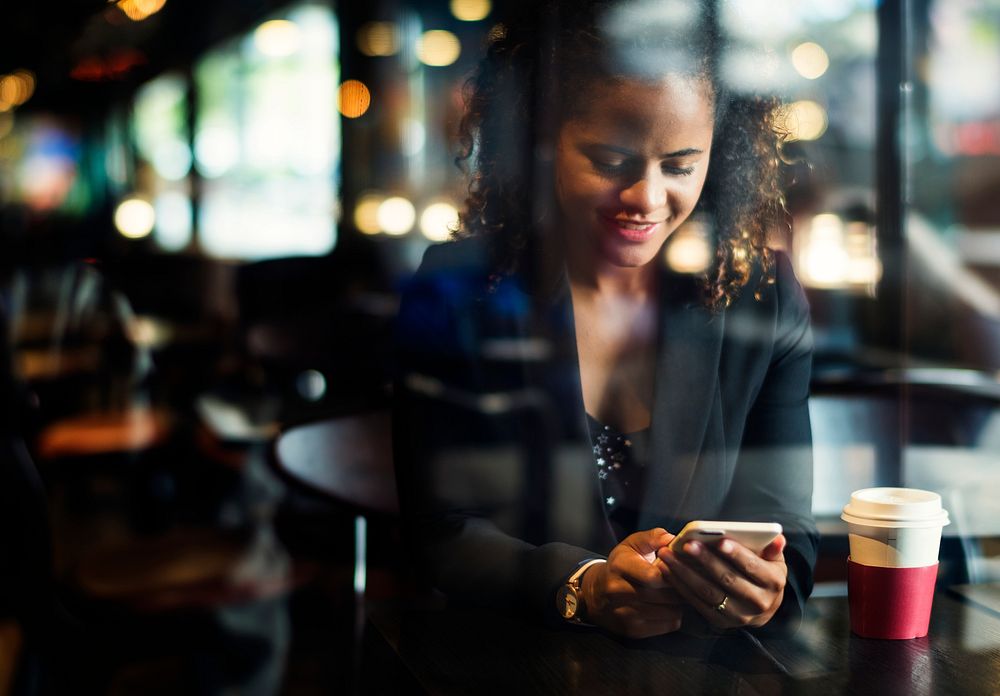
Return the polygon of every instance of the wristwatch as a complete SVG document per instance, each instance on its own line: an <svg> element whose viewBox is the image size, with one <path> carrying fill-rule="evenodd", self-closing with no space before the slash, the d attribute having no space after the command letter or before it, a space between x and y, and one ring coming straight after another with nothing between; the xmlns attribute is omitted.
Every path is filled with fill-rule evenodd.
<svg viewBox="0 0 1000 696"><path fill-rule="evenodd" d="M584 608L580 592L582 576L587 569L596 564L606 563L606 559L592 559L582 563L559 590L556 597L557 609L562 617L568 622L580 625L590 625L584 623L582 616Z"/></svg>

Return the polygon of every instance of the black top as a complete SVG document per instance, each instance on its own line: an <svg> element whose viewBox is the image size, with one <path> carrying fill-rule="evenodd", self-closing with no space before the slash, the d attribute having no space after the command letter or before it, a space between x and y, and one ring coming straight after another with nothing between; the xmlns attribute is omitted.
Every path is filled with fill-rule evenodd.
<svg viewBox="0 0 1000 696"><path fill-rule="evenodd" d="M609 522L618 541L637 531L639 511L644 484L644 474L648 449L649 428L627 434L621 432L611 426L604 425L591 416L587 414L593 453L602 497Z"/></svg>

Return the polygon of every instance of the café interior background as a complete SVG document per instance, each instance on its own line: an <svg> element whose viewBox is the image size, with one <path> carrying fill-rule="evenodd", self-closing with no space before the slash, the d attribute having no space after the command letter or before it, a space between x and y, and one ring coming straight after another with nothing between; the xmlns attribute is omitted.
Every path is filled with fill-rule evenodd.
<svg viewBox="0 0 1000 696"><path fill-rule="evenodd" d="M22 433L45 483L56 577L78 599L134 597L184 565L192 548L221 564L239 558L246 578L280 578L287 589L276 625L290 626L298 655L324 639L321 616L341 616L343 591L358 587L353 558L357 511L285 477L274 463L274 438L299 424L386 409L390 399L389 344L399 291L428 245L447 240L465 193L464 177L454 163L463 86L505 3L501 0L322 2L147 0L4 3L0 12L0 208L2 294L15 373L24 385ZM942 552L959 580L1000 579L994 539L1000 537L1000 382L1000 0L745 0L719 4L715 19L730 41L719 67L733 89L776 93L785 104L788 225L771 242L789 252L812 307L816 344L812 408L815 444L815 510L831 558L846 548L838 515L852 490L871 485L906 485L940 491L953 518ZM710 260L705 231L695 220L670 239L662 263L697 274ZM393 565L394 520L374 516L368 566ZM840 581L821 557L817 580ZM676 4L659 1L643 11L672 12ZM361 580L377 595L378 575Z"/></svg>

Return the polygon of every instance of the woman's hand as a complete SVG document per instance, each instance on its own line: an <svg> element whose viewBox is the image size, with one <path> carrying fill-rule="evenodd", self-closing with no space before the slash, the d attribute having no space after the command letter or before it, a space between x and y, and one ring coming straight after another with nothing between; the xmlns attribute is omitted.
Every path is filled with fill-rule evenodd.
<svg viewBox="0 0 1000 696"><path fill-rule="evenodd" d="M675 536L660 528L632 534L613 549L606 564L595 564L584 573L581 586L587 621L612 632L631 638L644 638L672 632L681 627L682 601L666 579L664 563L656 556Z"/></svg>
<svg viewBox="0 0 1000 696"><path fill-rule="evenodd" d="M680 554L663 547L657 554L665 564L667 577L672 587L715 627L725 629L730 628L763 626L771 619L781 604L787 577L787 569L783 554L786 543L785 537L781 534L758 555L729 538L716 545L708 545L694 541L686 543Z"/></svg>

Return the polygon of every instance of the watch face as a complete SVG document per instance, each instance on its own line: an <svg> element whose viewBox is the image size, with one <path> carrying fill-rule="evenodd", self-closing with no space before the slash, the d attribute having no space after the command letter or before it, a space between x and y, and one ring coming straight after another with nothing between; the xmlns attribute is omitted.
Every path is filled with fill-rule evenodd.
<svg viewBox="0 0 1000 696"><path fill-rule="evenodd" d="M576 591L573 588L564 586L560 591L559 596L559 609L562 615L566 619L571 619L576 616L578 609L578 600Z"/></svg>

